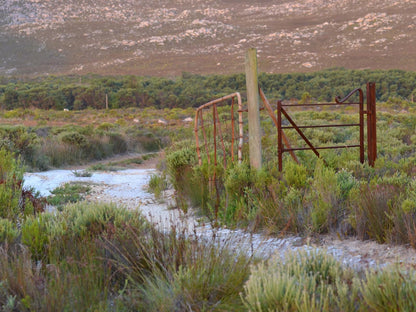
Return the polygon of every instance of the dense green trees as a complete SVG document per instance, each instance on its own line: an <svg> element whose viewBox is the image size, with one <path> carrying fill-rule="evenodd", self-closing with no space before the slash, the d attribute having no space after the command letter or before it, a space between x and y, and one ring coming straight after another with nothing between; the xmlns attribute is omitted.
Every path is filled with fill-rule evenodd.
<svg viewBox="0 0 416 312"><path fill-rule="evenodd" d="M110 108L135 107L147 107L152 106L158 108L187 107L196 107L215 98L238 91L244 95L246 86L244 74L202 76L186 73L173 79L156 77L118 76L100 76L96 75L76 76L56 76L41 77L31 80L8 77L0 77L0 107L4 109L24 108L33 107L45 109L66 109L105 108L106 94ZM278 99L288 100L293 99L301 99L303 94L308 93L313 101L333 101L334 97L338 95L344 96L357 87L365 88L366 82L373 81L377 84L377 100L384 102L392 98L410 101L414 101L416 97L416 72L408 72L400 70L383 71L332 69L313 73L267 74L262 73L259 77L259 82L269 99L274 101Z"/></svg>

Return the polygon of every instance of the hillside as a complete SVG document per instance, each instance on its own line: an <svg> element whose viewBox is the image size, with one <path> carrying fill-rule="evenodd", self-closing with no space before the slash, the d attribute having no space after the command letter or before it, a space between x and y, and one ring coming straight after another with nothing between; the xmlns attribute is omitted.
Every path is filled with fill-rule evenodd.
<svg viewBox="0 0 416 312"><path fill-rule="evenodd" d="M274 73L285 72L313 71L333 67L344 67L352 69L396 69L416 70L416 2L412 0L306 0L284 1L260 0L255 2L246 0L180 0L176 1L166 0L145 1L141 0L53 0L2 0L0 11L0 75L63 73L137 74L142 75L175 76L182 72L205 73L229 73L244 71L244 51L250 47L256 47L259 52L261 71Z"/></svg>

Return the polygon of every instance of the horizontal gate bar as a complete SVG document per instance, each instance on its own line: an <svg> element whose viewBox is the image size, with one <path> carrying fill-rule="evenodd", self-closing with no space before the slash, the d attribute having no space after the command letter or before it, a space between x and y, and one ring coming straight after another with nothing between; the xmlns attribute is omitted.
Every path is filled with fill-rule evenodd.
<svg viewBox="0 0 416 312"><path fill-rule="evenodd" d="M360 145L340 145L338 146L319 147L313 147L317 150L328 149L347 148L351 148L360 147ZM307 150L312 150L312 148L306 147L302 148L299 148L283 149L284 152L289 151Z"/></svg>
<svg viewBox="0 0 416 312"><path fill-rule="evenodd" d="M356 126L360 126L359 122L358 124L343 124L325 125L320 125L302 126L297 126L297 128L320 128L337 127L347 127ZM284 129L295 129L295 127L291 126L285 126L280 128Z"/></svg>
<svg viewBox="0 0 416 312"><path fill-rule="evenodd" d="M302 107L313 106L328 106L345 105L360 105L360 103L311 103L309 104L282 104L282 107L297 107L304 106Z"/></svg>

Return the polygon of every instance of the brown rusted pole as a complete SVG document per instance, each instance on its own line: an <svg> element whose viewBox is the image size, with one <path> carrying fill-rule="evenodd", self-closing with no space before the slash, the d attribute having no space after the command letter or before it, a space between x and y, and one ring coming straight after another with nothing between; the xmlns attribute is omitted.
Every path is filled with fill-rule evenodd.
<svg viewBox="0 0 416 312"><path fill-rule="evenodd" d="M212 107L213 119L213 128L214 134L213 132L214 148L214 166L217 167L217 148L216 135L217 131L216 124L216 117L215 119L216 114L215 113L216 109L216 105L215 103Z"/></svg>
<svg viewBox="0 0 416 312"><path fill-rule="evenodd" d="M196 144L197 153L198 161L199 165L202 165L202 162L200 152L199 140L198 133L199 114L199 112L197 109L195 116L194 128Z"/></svg>
<svg viewBox="0 0 416 312"><path fill-rule="evenodd" d="M370 87L372 95L372 118L373 138L373 161L375 164L375 162L377 158L377 137L376 118L376 87L375 83L371 82L370 85Z"/></svg>
<svg viewBox="0 0 416 312"><path fill-rule="evenodd" d="M231 148L231 157L232 163L234 160L234 148L235 134L234 115L234 96L231 101L231 125L232 129Z"/></svg>
<svg viewBox="0 0 416 312"><path fill-rule="evenodd" d="M217 221L218 212L219 198L217 183L216 179L217 163L217 151L216 132L217 132L216 125L216 113L215 115L216 108L216 104L212 104L213 116L213 123L214 121L213 127L214 131L213 135L214 145L214 167L213 182L215 187L216 197L216 201L214 210L215 216L215 220Z"/></svg>
<svg viewBox="0 0 416 312"><path fill-rule="evenodd" d="M278 101L277 104L277 122L278 142L278 162L279 172L282 172L283 168L282 154L283 154L282 134L282 128L281 130L282 120L281 116L282 112L282 105L281 101Z"/></svg>
<svg viewBox="0 0 416 312"><path fill-rule="evenodd" d="M367 84L367 125L368 147L368 157L369 165L373 167L377 156L376 135L376 115L375 92L375 83L371 82Z"/></svg>
<svg viewBox="0 0 416 312"><path fill-rule="evenodd" d="M201 124L201 128L203 133L205 148L207 155L207 161L209 165L211 162L209 151L207 139L207 137L204 125L203 118L203 112L204 111L200 110Z"/></svg>
<svg viewBox="0 0 416 312"><path fill-rule="evenodd" d="M228 95L214 100L206 103L200 106L197 110L201 110L208 107L219 103L237 96L237 98L241 98L240 94L237 92L233 93Z"/></svg>
<svg viewBox="0 0 416 312"><path fill-rule="evenodd" d="M269 102L261 88L259 88L259 93L264 105L266 108L276 127L277 127L277 120L272 108ZM286 146L290 149L291 147L289 141L283 131L281 127L280 129L282 130L280 132L282 136L282 138ZM298 159L293 151L290 151L290 155L291 155L295 162L299 164L299 160Z"/></svg>
<svg viewBox="0 0 416 312"><path fill-rule="evenodd" d="M223 152L223 160L224 168L226 168L226 152L224 143L223 136L221 128L221 121L219 118L218 110L216 104L215 107L215 117L217 121L218 119L218 134L220 138L221 145Z"/></svg>
<svg viewBox="0 0 416 312"><path fill-rule="evenodd" d="M358 123L353 123L351 124L334 124L320 125L298 126L299 129L305 129L322 128L330 128L343 127L347 127L360 126L360 124ZM282 126L282 129L294 129L294 127L292 126Z"/></svg>
<svg viewBox="0 0 416 312"><path fill-rule="evenodd" d="M307 104L282 104L282 107L305 107L322 106L334 106L334 103L309 103ZM354 105L359 105L359 103L340 103L336 102L337 105L345 106Z"/></svg>
<svg viewBox="0 0 416 312"><path fill-rule="evenodd" d="M361 89L359 89L359 96L360 100L359 111L359 124L360 128L359 132L360 142L360 161L363 165L364 161L364 115L364 104L363 93Z"/></svg>
<svg viewBox="0 0 416 312"><path fill-rule="evenodd" d="M338 104L348 105L357 104L361 104L359 103L344 103L346 100L350 98L353 94L357 92L361 92L362 94L362 90L360 88L356 88L348 94L348 95L341 99L340 95L335 98L335 102ZM333 105L333 103L321 103L319 104L315 104L318 105Z"/></svg>
<svg viewBox="0 0 416 312"><path fill-rule="evenodd" d="M242 156L243 138L243 116L241 111L242 109L242 102L240 93L236 93L238 102L239 126L239 135L238 154L238 160L240 164L242 161Z"/></svg>
<svg viewBox="0 0 416 312"><path fill-rule="evenodd" d="M284 114L287 119L292 125L298 133L304 140L311 149L315 154L317 157L321 157L319 153L312 144L306 137L303 133L294 122L291 118L286 112L283 108L281 108L281 112Z"/></svg>
<svg viewBox="0 0 416 312"><path fill-rule="evenodd" d="M331 146L317 147L313 147L317 150L335 149L344 148L353 148L360 147L360 145L358 144L354 145L341 145ZM295 151L307 150L311 150L311 148L309 147L301 147L299 148L283 149L283 152L290 151L290 150Z"/></svg>

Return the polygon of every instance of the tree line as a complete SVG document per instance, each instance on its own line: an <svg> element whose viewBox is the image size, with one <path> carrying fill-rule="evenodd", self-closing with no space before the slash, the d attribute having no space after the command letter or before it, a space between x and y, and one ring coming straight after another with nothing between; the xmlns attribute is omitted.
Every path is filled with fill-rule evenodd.
<svg viewBox="0 0 416 312"><path fill-rule="evenodd" d="M245 97L246 86L244 74L216 75L201 75L184 73L180 76L173 78L130 76L115 76L85 75L47 76L30 79L10 77L0 77L0 107L7 110L19 108L62 109L80 110L88 108L103 109L107 104L109 108L140 107L170 108L177 107L196 107L216 98L238 91ZM259 83L269 99L274 101L278 99L284 100L299 99L306 96L311 99L322 102L333 101L336 95L344 96L354 89L360 87L365 91L365 84L370 81L376 82L376 93L377 101L385 102L391 99L410 101L416 101L416 72L397 70L349 70L341 68L336 68L310 73L266 74L262 72L259 76Z"/></svg>

